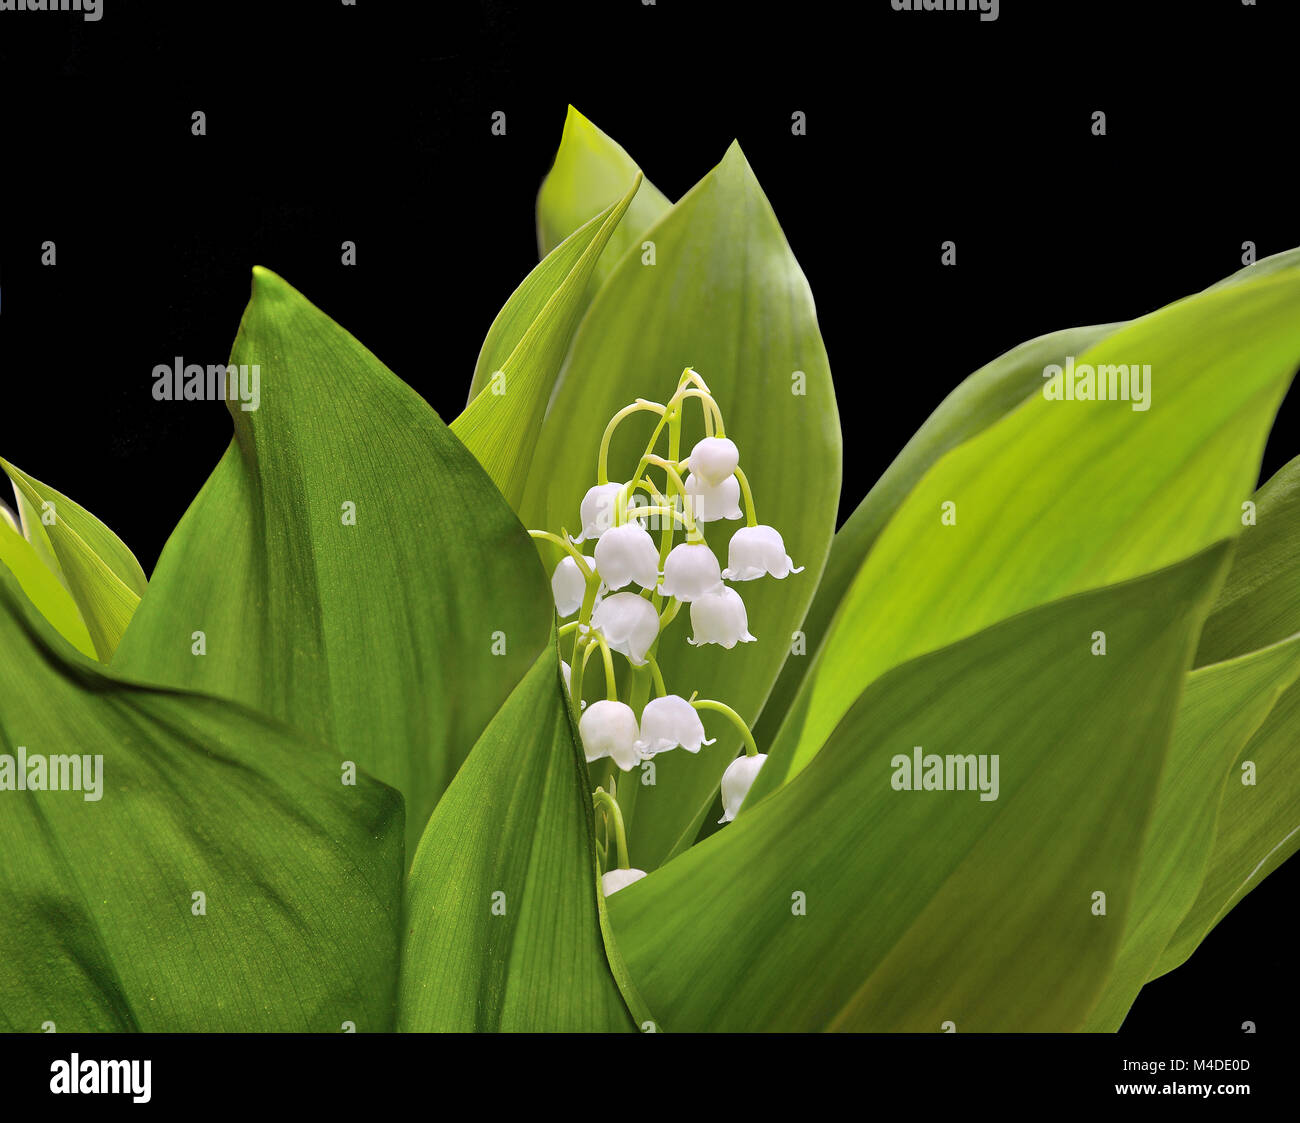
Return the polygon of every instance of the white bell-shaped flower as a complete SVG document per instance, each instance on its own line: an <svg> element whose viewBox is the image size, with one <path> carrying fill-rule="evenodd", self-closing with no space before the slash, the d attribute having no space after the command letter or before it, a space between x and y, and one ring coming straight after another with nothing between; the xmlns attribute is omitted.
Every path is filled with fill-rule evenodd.
<svg viewBox="0 0 1300 1123"><path fill-rule="evenodd" d="M739 528L731 537L728 553L728 567L721 575L728 580L741 581L753 580L768 574L780 580L792 573L801 573L804 567L794 567L791 557L786 552L781 534L768 525Z"/></svg>
<svg viewBox="0 0 1300 1123"><path fill-rule="evenodd" d="M581 502L580 511L582 530L578 537L573 540L576 544L588 539L598 539L614 525L614 516L617 499L625 485L612 482L601 485L597 485L589 489Z"/></svg>
<svg viewBox="0 0 1300 1123"><path fill-rule="evenodd" d="M638 750L646 757L675 748L679 746L692 753L697 753L702 745L713 744L713 740L707 739L699 714L689 701L678 695L668 695L648 701L642 712Z"/></svg>
<svg viewBox="0 0 1300 1123"><path fill-rule="evenodd" d="M556 610L561 619L579 611L586 591L586 580L577 562L572 556L566 555L557 566L552 577L551 584Z"/></svg>
<svg viewBox="0 0 1300 1123"><path fill-rule="evenodd" d="M635 593L621 592L604 598L593 612L592 626L600 631L611 649L624 655L635 665L644 665L646 654L658 635L660 623L658 614L650 601Z"/></svg>
<svg viewBox="0 0 1300 1123"><path fill-rule="evenodd" d="M659 579L659 554L653 538L639 523L632 522L608 530L601 535L595 548L595 564L603 582L611 590L621 589L632 580L645 589L654 589Z"/></svg>
<svg viewBox="0 0 1300 1123"><path fill-rule="evenodd" d="M611 757L620 769L627 772L641 760L640 752L635 746L639 736L639 729L634 711L624 702L612 700L600 700L587 707L580 718L579 728L586 759L589 763L605 757Z"/></svg>
<svg viewBox="0 0 1300 1123"><path fill-rule="evenodd" d="M691 474L685 478L684 485L690 509L697 521L712 522L724 519L736 520L742 517L740 505L740 484L734 475L726 477L717 485L711 486L695 475Z"/></svg>
<svg viewBox="0 0 1300 1123"><path fill-rule="evenodd" d="M602 893L607 897L613 893L645 877L647 872L634 868L608 870L602 877Z"/></svg>
<svg viewBox="0 0 1300 1123"><path fill-rule="evenodd" d="M716 643L729 650L739 642L755 642L755 637L748 632L747 613L742 599L734 589L724 586L719 591L700 597L691 603L691 621L694 635L687 642L697 647L709 643Z"/></svg>
<svg viewBox="0 0 1300 1123"><path fill-rule="evenodd" d="M681 543L672 549L665 560L664 575L659 591L666 596L674 596L683 602L689 603L703 596L716 592L722 588L722 576L717 558L706 543Z"/></svg>
<svg viewBox="0 0 1300 1123"><path fill-rule="evenodd" d="M739 452L734 442L724 437L709 437L701 440L694 447L690 455L683 463L708 486L717 486L734 473L739 463Z"/></svg>
<svg viewBox="0 0 1300 1123"><path fill-rule="evenodd" d="M740 756L729 765L723 775L721 782L721 796L725 815L718 822L725 823L734 820L766 759L766 754Z"/></svg>

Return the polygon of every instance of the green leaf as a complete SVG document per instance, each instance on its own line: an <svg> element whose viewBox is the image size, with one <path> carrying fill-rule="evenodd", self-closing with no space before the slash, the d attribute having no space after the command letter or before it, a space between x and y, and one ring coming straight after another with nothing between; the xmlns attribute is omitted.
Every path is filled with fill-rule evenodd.
<svg viewBox="0 0 1300 1123"><path fill-rule="evenodd" d="M58 561L57 575L62 577L79 610L100 660L109 661L147 587L147 579L133 554L109 528L75 502L1 459L0 466L10 478L23 504L24 525L41 526L40 535L31 538L39 554L47 543ZM38 518L29 522L30 511L38 511L50 521Z"/></svg>
<svg viewBox="0 0 1300 1123"><path fill-rule="evenodd" d="M938 1032L950 1020L958 1031L1064 1031L1078 1028L1109 973L1124 927L1141 842L1156 790L1196 632L1228 561L1224 543L1189 561L1147 577L1041 606L891 670L871 683L840 720L824 748L794 780L755 805L752 794L734 823L610 899L610 914L620 949L643 996L665 1030L854 1030ZM998 799L970 790L896 790L897 759L911 760L916 745L928 754L985 757L998 760ZM1107 629L1108 655L1091 655L1093 630ZM1094 915L1094 893L1106 893L1106 915Z"/></svg>
<svg viewBox="0 0 1300 1123"><path fill-rule="evenodd" d="M1199 893L1215 831L1215 821L1229 766L1300 672L1300 635L1296 638L1233 660L1202 667L1189 674L1148 834L1143 844L1133 903L1128 914L1120 954L1104 994L1088 1018L1086 1029L1116 1031L1168 942Z"/></svg>
<svg viewBox="0 0 1300 1123"><path fill-rule="evenodd" d="M37 609L69 643L84 655L94 658L96 652L85 623L70 593L42 560L31 543L15 530L7 520L0 520L0 563L14 575L23 591Z"/></svg>
<svg viewBox="0 0 1300 1123"><path fill-rule="evenodd" d="M1128 401L1054 401L1037 394L974 438L946 453L917 485L876 541L835 615L828 638L781 731L755 791L766 792L807 764L865 685L898 663L1049 600L1150 572L1240 531L1240 504L1251 492L1268 429L1300 356L1299 271L1188 298L1111 334L1079 358L1080 365L1149 364L1153 370L1149 410L1134 410ZM946 502L956 503L956 525L945 525L941 516Z"/></svg>
<svg viewBox="0 0 1300 1123"><path fill-rule="evenodd" d="M1061 330L1025 342L971 374L943 402L908 443L836 535L827 564L802 628L808 641L810 656L815 656L827 634L831 618L885 524L932 465L948 450L973 437L1042 389L1042 371L1049 365L1063 365L1067 357L1078 355L1127 324L1117 323ZM814 659L788 659L754 732L761 744L771 744ZM1205 291L1230 288L1284 271L1300 261L1300 249L1260 260Z"/></svg>
<svg viewBox="0 0 1300 1123"><path fill-rule="evenodd" d="M832 616L884 526L932 465L946 452L983 431L1043 387L1042 369L1079 353L1123 325L1111 324L1061 330L1023 343L970 375L950 394L911 439L835 536L824 572L801 628L808 642L807 657L787 659L754 731L760 745L771 744L828 632Z"/></svg>
<svg viewBox="0 0 1300 1123"><path fill-rule="evenodd" d="M339 1031L347 1020L361 1030L391 1030L394 1020L402 855L402 806L398 794L361 774L353 787L340 783L340 755L228 702L137 685L70 650L36 611L7 572L0 570L0 748L14 770L21 745L29 761L70 754L102 757L98 800L76 790L0 792L0 942L6 950L0 973L0 1027L36 1033L49 1021L60 1031Z"/></svg>
<svg viewBox="0 0 1300 1123"><path fill-rule="evenodd" d="M252 295L230 363L261 367L261 408L247 413L232 401L236 438L167 543L146 596L114 659L114 666L150 681L195 689L244 702L332 744L406 797L409 854L435 804L470 748L545 644L551 622L549 591L532 544L483 470L423 401L352 337L273 273L257 268ZM195 655L195 632L202 632L206 654ZM355 525L346 524L347 504L355 504Z"/></svg>
<svg viewBox="0 0 1300 1123"><path fill-rule="evenodd" d="M473 386L481 389L450 427L482 465L512 507L519 506L548 401L577 324L586 309L588 285L594 267L635 196L642 180L638 174L627 194L569 238L543 261L514 293L494 323L481 352ZM498 385L486 385L498 373L503 381Z"/></svg>
<svg viewBox="0 0 1300 1123"><path fill-rule="evenodd" d="M1183 963L1220 919L1300 847L1300 758L1294 749L1300 726L1300 684L1293 684L1280 698L1257 731L1226 768L1212 848L1198 894L1151 973L1153 978ZM1265 647L1300 628L1300 597L1295 576L1300 560L1300 457L1283 467L1255 496L1256 524L1243 530L1232 569L1203 630L1197 657L1198 664L1227 659ZM1242 771L1248 761L1252 771Z"/></svg>
<svg viewBox="0 0 1300 1123"><path fill-rule="evenodd" d="M536 204L537 231L540 256L545 257L589 220L618 201L634 183L641 171L625 150L570 105L554 164L540 188ZM613 272L623 256L635 247L639 251L643 233L667 213L672 203L649 181L643 182L625 217L593 271L591 286L593 294Z"/></svg>
<svg viewBox="0 0 1300 1123"><path fill-rule="evenodd" d="M430 819L410 873L400 999L400 1028L409 1031L565 1032L630 1030L632 1023L607 962L598 915L591 804L584 761L561 681L557 650L553 644L536 661L479 740Z"/></svg>
<svg viewBox="0 0 1300 1123"><path fill-rule="evenodd" d="M840 481L840 435L829 368L808 285L744 156L734 144L722 162L645 235L656 244L656 265L626 256L594 300L575 337L538 441L536 462L548 470L533 472L523 511L528 527L577 530L580 499L596 481L598 450L606 424L616 411L639 397L667 400L688 364L698 371L718 399L756 497L758 519L782 532L788 551L807 571L780 581L751 582L742 589L755 642L729 651L691 649L688 611L663 635L658 656L670 690L723 700L752 722L787 654L816 584L833 533ZM634 810L628 806L633 864L649 870L692 841L725 769L741 742L721 718L708 727L719 743L692 758L656 761L657 784L641 788ZM615 435L610 458L611 480L630 475L653 427L647 413L626 422ZM708 541L724 564L734 522L707 524ZM683 453L704 433L698 410L690 409L683 433Z"/></svg>

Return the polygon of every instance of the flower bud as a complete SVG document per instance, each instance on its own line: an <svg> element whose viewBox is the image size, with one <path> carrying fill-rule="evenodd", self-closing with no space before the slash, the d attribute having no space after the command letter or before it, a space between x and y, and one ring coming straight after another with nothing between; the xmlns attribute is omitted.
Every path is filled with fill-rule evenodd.
<svg viewBox="0 0 1300 1123"><path fill-rule="evenodd" d="M766 759L768 754L742 755L729 765L721 780L721 796L725 815L718 822L723 823L733 821L741 807Z"/></svg>
<svg viewBox="0 0 1300 1123"><path fill-rule="evenodd" d="M552 576L551 585L556 609L560 618L564 618L578 611L581 606L586 590L586 579L574 557L566 555L557 566Z"/></svg>
<svg viewBox="0 0 1300 1123"><path fill-rule="evenodd" d="M610 648L624 655L635 665L645 665L647 652L658 636L660 623L658 614L650 601L635 593L619 592L603 599L593 612L592 626L600 631Z"/></svg>
<svg viewBox="0 0 1300 1123"><path fill-rule="evenodd" d="M722 588L722 577L717 559L706 543L681 543L672 549L665 561L663 580L659 591L666 596L674 596L683 602L689 603L707 594L716 592Z"/></svg>
<svg viewBox="0 0 1300 1123"><path fill-rule="evenodd" d="M734 473L738 465L739 455L737 447L733 441L724 437L709 437L701 440L694 447L690 455L683 463L708 486L717 486Z"/></svg>
<svg viewBox="0 0 1300 1123"><path fill-rule="evenodd" d="M745 606L739 594L734 589L724 586L718 591L693 600L690 611L693 634L687 642L697 647L707 643L716 643L729 650L739 642L753 642L756 638L749 633Z"/></svg>
<svg viewBox="0 0 1300 1123"><path fill-rule="evenodd" d="M575 544L588 539L599 539L602 534L613 526L615 508L618 496L625 489L623 484L613 482L589 488L581 503L580 512L582 524L582 533L574 540Z"/></svg>
<svg viewBox="0 0 1300 1123"><path fill-rule="evenodd" d="M645 877L647 872L634 868L621 868L608 870L602 877L602 891L606 897L619 890Z"/></svg>
<svg viewBox="0 0 1300 1123"><path fill-rule="evenodd" d="M725 519L736 520L742 517L739 482L734 475L724 478L717 486L711 486L692 474L687 476L684 482L687 500L691 505L691 511L697 521L706 523Z"/></svg>
<svg viewBox="0 0 1300 1123"><path fill-rule="evenodd" d="M705 732L698 712L686 699L676 695L668 695L648 701L642 712L638 750L647 757L679 746L692 753L697 753L702 745L713 744L712 740L705 740Z"/></svg>
<svg viewBox="0 0 1300 1123"><path fill-rule="evenodd" d="M586 759L589 763L604 757L611 757L621 770L628 771L640 761L641 757L635 746L639 733L636 717L631 707L620 701L600 700L587 707L580 718L579 729Z"/></svg>
<svg viewBox="0 0 1300 1123"><path fill-rule="evenodd" d="M736 581L745 581L757 579L767 574L782 580L791 573L801 573L804 567L794 567L792 560L786 552L782 537L774 528L764 525L739 528L731 538L728 553L728 568L721 574L725 579Z"/></svg>
<svg viewBox="0 0 1300 1123"><path fill-rule="evenodd" d="M609 589L617 590L634 581L643 588L653 589L659 581L659 554L653 539L640 524L633 522L606 530L595 546L595 564L603 582Z"/></svg>

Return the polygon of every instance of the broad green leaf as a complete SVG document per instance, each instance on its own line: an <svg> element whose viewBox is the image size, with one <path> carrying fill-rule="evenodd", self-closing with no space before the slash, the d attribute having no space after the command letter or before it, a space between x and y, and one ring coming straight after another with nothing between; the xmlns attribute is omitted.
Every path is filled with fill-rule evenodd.
<svg viewBox="0 0 1300 1123"><path fill-rule="evenodd" d="M1152 978L1176 967L1190 955L1209 931L1248 893L1300 847L1300 757L1295 748L1300 729L1300 684L1294 684L1281 696L1256 733L1226 768L1213 845L1199 892L1152 972ZM1202 633L1197 663L1223 660L1270 645L1300 627L1300 593L1296 576L1300 563L1300 461L1288 463L1255 494L1256 523L1243 531L1232 568Z"/></svg>
<svg viewBox="0 0 1300 1123"><path fill-rule="evenodd" d="M558 1032L631 1030L632 1023L606 959L598 913L591 804L584 760L561 681L557 650L553 645L540 656L481 737L431 817L411 867L398 1018L401 1029L411 1031L535 1031Z"/></svg>
<svg viewBox="0 0 1300 1123"><path fill-rule="evenodd" d="M594 267L636 193L642 179L638 174L625 196L563 243L530 275L510 299L490 331L475 372L474 385L482 388L450 427L477 459L513 508L520 506L536 440L554 384L575 330L588 302L588 285ZM483 384L497 376L502 380L494 385ZM533 310L544 295L544 304ZM575 249L580 251L570 266Z"/></svg>
<svg viewBox="0 0 1300 1123"><path fill-rule="evenodd" d="M1233 660L1201 667L1189 674L1150 825L1143 845L1133 902L1128 915L1120 953L1105 991L1088 1019L1086 1029L1109 1031L1118 1029L1169 940L1198 895L1215 831L1215 822L1228 767L1300 672L1300 636Z"/></svg>
<svg viewBox="0 0 1300 1123"><path fill-rule="evenodd" d="M1077 356L1126 324L1119 323L1067 329L1041 336L1012 349L966 378L944 401L908 443L836 535L825 570L802 628L807 638L810 656L817 653L828 631L831 618L882 528L934 462L950 449L971 438L1042 389L1044 368L1065 363L1067 356ZM754 732L762 744L772 743L814 658L788 659ZM1300 249L1260 260L1216 284L1210 290L1235 287L1290 268L1300 260Z"/></svg>
<svg viewBox="0 0 1300 1123"><path fill-rule="evenodd" d="M402 806L398 794L362 774L351 787L340 782L341 755L227 701L138 685L73 652L38 614L7 571L0 574L0 746L14 783L18 754L25 751L30 781L35 758L103 759L80 779L90 790L0 791L0 945L0 1027L36 1033L49 1021L60 1031L339 1031L348 1020L359 1030L390 1030L394 1023L402 868Z"/></svg>
<svg viewBox="0 0 1300 1123"><path fill-rule="evenodd" d="M1121 939L1143 837L1200 622L1227 565L1226 543L1141 579L1051 602L897 667L871 682L838 723L824 748L792 782L742 811L734 823L611 898L608 906L620 949L646 1002L665 1030L856 1030L937 1032L950 1020L958 1031L1064 1031L1078 1028L1109 973ZM896 790L898 758L911 761L916 745L927 755L986 758L984 790L992 794L992 761L998 761L997 799L981 800L982 790ZM1107 656L1093 656L1091 633L1103 626L1109 637ZM1105 893L1105 915L1095 914L1098 893Z"/></svg>
<svg viewBox="0 0 1300 1123"><path fill-rule="evenodd" d="M944 645L1036 604L1152 571L1240 531L1240 503L1250 495L1267 432L1300 356L1300 270L1186 299L1114 332L1078 358L1081 365L1149 364L1153 371L1146 411L1127 401L1055 401L1038 394L934 464L881 533L838 609L816 664L781 729L757 791L764 792L808 764L865 685L901 661ZM942 515L955 509L956 523L948 526Z"/></svg>
<svg viewBox="0 0 1300 1123"><path fill-rule="evenodd" d="M742 586L751 631L760 641L731 650L690 648L689 613L684 611L660 641L659 658L670 690L724 700L749 721L754 720L787 653L815 586L834 529L840 480L840 434L828 364L808 285L740 148L734 144L720 163L645 235L656 244L656 265L644 266L637 255L626 257L595 298L574 339L540 435L531 479L522 517L529 528L577 529L580 500L596 479L598 451L606 424L616 411L640 397L665 401L687 365L699 372L718 400L755 494L759 521L777 527L802 574ZM641 788L631 819L633 864L649 870L692 841L739 739L721 719L706 724L718 743L695 757L656 761L657 785ZM614 437L610 461L611 479L623 479L632 471L654 425L645 413L627 421ZM734 522L707 524L708 539L724 565ZM704 433L698 409L687 410L682 454Z"/></svg>
<svg viewBox="0 0 1300 1123"><path fill-rule="evenodd" d="M17 580L23 591L36 608L64 638L83 654L94 659L96 652L84 621L71 595L41 559L34 548L6 519L0 522L0 566L7 567Z"/></svg>
<svg viewBox="0 0 1300 1123"><path fill-rule="evenodd" d="M475 741L545 644L550 624L549 591L534 548L486 474L429 407L356 340L270 271L256 269L253 294L233 349L231 363L261 368L260 409L247 412L231 402L236 437L164 549L150 588L115 657L114 666L150 681L194 689L241 701L322 739L405 795L410 854L435 803ZM194 655L201 631L205 654Z"/></svg>
<svg viewBox="0 0 1300 1123"><path fill-rule="evenodd" d="M543 258L595 216L624 197L641 171L625 150L570 105L554 164L540 188L536 204L537 231L540 254ZM635 247L639 254L643 233L667 213L672 203L651 183L645 180L592 274L591 289L596 290L611 275L622 257Z"/></svg>
<svg viewBox="0 0 1300 1123"><path fill-rule="evenodd" d="M133 554L109 528L75 502L1 459L0 467L8 475L23 503L24 524L28 526L28 511L40 512L32 525L41 526L40 536L32 539L38 551L48 543L59 564L57 575L61 575L79 610L100 660L109 661L147 587L147 579Z"/></svg>
<svg viewBox="0 0 1300 1123"><path fill-rule="evenodd" d="M824 572L801 628L807 640L807 657L788 659L764 708L755 735L761 745L771 744L826 636L833 615L855 575L886 523L928 470L944 453L981 432L1042 388L1044 367L1064 363L1067 356L1077 355L1122 325L1110 324L1061 330L1023 343L971 374L948 396L912 438L835 535Z"/></svg>

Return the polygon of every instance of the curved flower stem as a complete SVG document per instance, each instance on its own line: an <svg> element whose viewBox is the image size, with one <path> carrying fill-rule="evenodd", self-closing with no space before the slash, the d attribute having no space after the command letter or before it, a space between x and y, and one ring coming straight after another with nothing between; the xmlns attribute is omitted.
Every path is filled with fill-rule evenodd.
<svg viewBox="0 0 1300 1123"><path fill-rule="evenodd" d="M577 563L585 579L590 581L593 575L592 571L588 564L589 559L571 543L566 532L561 536L542 530L530 530L526 533L532 538L545 540L553 543L565 550Z"/></svg>
<svg viewBox="0 0 1300 1123"><path fill-rule="evenodd" d="M661 424L656 428L649 447L652 447L662 429L663 419L668 407L643 399L637 399L634 403L618 411L610 420L603 435L599 451L598 466L598 484L608 484L608 450L613 435L619 424L629 416L638 412L657 412L661 418ZM641 473L634 473L634 479Z"/></svg>
<svg viewBox="0 0 1300 1123"><path fill-rule="evenodd" d="M759 755L757 746L752 734L747 725L738 713L724 703L713 700L692 698L691 703L697 710L704 709L721 713L728 717L740 731L745 742L747 756L753 756Z"/></svg>
<svg viewBox="0 0 1300 1123"><path fill-rule="evenodd" d="M574 650L571 659L570 665L571 681L571 696L575 705L580 712L582 708L582 691L587 661L595 648L588 636L580 635L575 638ZM579 651L582 657L578 659Z"/></svg>
<svg viewBox="0 0 1300 1123"><path fill-rule="evenodd" d="M653 679L657 698L666 696L668 692L660 669L656 659L647 653L647 660Z"/></svg>
<svg viewBox="0 0 1300 1123"><path fill-rule="evenodd" d="M598 788L593 795L593 803L596 808L605 810L613 821L619 866L622 870L629 868L629 862L625 830L621 810L616 799L602 788Z"/></svg>
<svg viewBox="0 0 1300 1123"><path fill-rule="evenodd" d="M601 650L604 662L608 700L614 701L618 700L618 691L611 651L604 637L598 632L591 633Z"/></svg>
<svg viewBox="0 0 1300 1123"><path fill-rule="evenodd" d="M685 517L682 512L671 506L638 506L629 508L628 515L632 518L639 518L646 515L652 515L668 516L675 522L680 521L683 526L687 525Z"/></svg>
<svg viewBox="0 0 1300 1123"><path fill-rule="evenodd" d="M746 507L747 517L747 526L753 527L757 525L756 510L749 482L743 470L739 466L733 471L741 487Z"/></svg>
<svg viewBox="0 0 1300 1123"><path fill-rule="evenodd" d="M707 391L696 389L688 389L680 392L680 398L699 398L702 403L706 429L706 437L725 437L725 429L720 408L714 398Z"/></svg>
<svg viewBox="0 0 1300 1123"><path fill-rule="evenodd" d="M675 485L677 492L682 498L684 520L687 531L687 542L691 543L704 542L704 536L699 530L686 491L685 486L673 460L665 459L651 453L647 458L648 463L654 464L664 469L670 483Z"/></svg>
<svg viewBox="0 0 1300 1123"><path fill-rule="evenodd" d="M660 632L661 634L674 619L680 610L682 603L678 598L673 597L660 617Z"/></svg>

